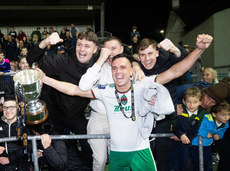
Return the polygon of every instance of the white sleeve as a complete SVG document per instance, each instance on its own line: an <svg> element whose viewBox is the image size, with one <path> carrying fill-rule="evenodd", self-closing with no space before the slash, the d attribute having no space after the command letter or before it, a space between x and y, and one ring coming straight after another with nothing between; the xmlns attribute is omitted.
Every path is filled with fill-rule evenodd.
<svg viewBox="0 0 230 171"><path fill-rule="evenodd" d="M92 67L90 67L87 71L81 78L79 84L79 88L83 91L87 91L93 88L93 87L97 82L99 80L100 76L101 67L95 63Z"/></svg>
<svg viewBox="0 0 230 171"><path fill-rule="evenodd" d="M93 96L93 100L94 99L102 100L102 91L101 93L102 90L97 87L95 87L91 89L91 92Z"/></svg>

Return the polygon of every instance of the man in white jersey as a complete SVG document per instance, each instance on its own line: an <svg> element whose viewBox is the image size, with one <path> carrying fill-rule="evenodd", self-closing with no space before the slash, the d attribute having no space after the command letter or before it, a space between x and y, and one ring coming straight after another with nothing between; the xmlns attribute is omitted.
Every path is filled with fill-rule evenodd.
<svg viewBox="0 0 230 171"><path fill-rule="evenodd" d="M111 144L109 170L115 171L124 169L125 168L129 168L133 170L156 170L155 163L150 149L149 138L144 138L140 130L139 122L144 118L138 114L138 104L141 104L143 89L148 87L149 85L154 84L156 76L148 77L144 78L141 82L132 83L130 79L132 75L132 66L131 62L130 57L125 54L121 54L114 57L112 65L112 71L113 78L117 77L116 78L115 84L100 85L91 89L92 93L87 94L94 98L101 101L105 107L108 118L110 128ZM167 114L170 114L174 109L171 100L171 111ZM171 99L169 92L166 98ZM165 106L166 104L162 103L157 105ZM46 84L46 77L42 79ZM126 80L124 83L123 79ZM114 73L117 75L116 77ZM96 127L93 129L97 129ZM160 96L162 95L158 94Z"/></svg>
<svg viewBox="0 0 230 171"><path fill-rule="evenodd" d="M101 88L107 84L115 84L112 77L111 66L112 58L116 55L120 54L125 50L120 39L114 36L113 36L106 39L103 43L103 48L101 48L101 55L109 56L106 62L99 65L96 63L91 67L87 71L81 78L79 85L80 89L84 91L91 90L94 86L101 87ZM100 100L91 100L89 105L91 109L89 119L87 126L87 134L109 134L109 126L105 108L103 104ZM93 171L103 171L106 163L108 152L110 145L110 139L89 139L88 142L93 152ZM134 70L135 75L133 75L136 79L141 80L144 76L144 74L140 67L138 63L133 61L132 63Z"/></svg>
<svg viewBox="0 0 230 171"><path fill-rule="evenodd" d="M127 57L118 56L113 58L112 67L112 74L115 84L114 88L109 86L98 88L94 88L90 91L84 92L79 89L79 87L73 84L59 81L53 79L45 76L41 79L44 83L49 85L64 93L71 95L76 95L90 98L95 97L102 101L104 103L108 117L110 127L111 137L110 167L110 170L122 170L126 169L137 170L156 170L155 164L149 148L149 143L148 139L143 139L139 131L136 120L140 119L139 115L135 113L133 106L140 101L140 95L142 86L154 82L156 77L156 82L164 84L180 76L188 70L205 50L210 46L213 38L209 35L202 34L197 37L197 48L192 52L185 59L171 67L170 69L156 76L146 78L140 82L133 85L130 80L130 76L132 75L132 67L130 62ZM123 111L122 113L121 107Z"/></svg>

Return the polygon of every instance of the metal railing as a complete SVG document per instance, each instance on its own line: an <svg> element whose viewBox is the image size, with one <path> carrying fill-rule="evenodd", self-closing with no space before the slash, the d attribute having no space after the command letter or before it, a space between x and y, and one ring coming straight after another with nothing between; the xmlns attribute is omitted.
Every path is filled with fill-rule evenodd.
<svg viewBox="0 0 230 171"><path fill-rule="evenodd" d="M107 134L88 134L86 135L51 135L51 136L53 140L72 139L109 139L111 135ZM28 140L31 140L32 142L32 150L34 162L34 167L35 171L39 171L38 157L37 154L37 140L41 140L41 137L39 136L28 136ZM204 171L203 156L203 139L200 135L199 138L199 165L200 171ZM168 133L159 133L157 134L151 134L150 137L151 138L167 137L171 137L175 135L174 134ZM17 138L15 137L8 137L4 138L0 138L0 143L3 142L8 142L17 141Z"/></svg>
<svg viewBox="0 0 230 171"><path fill-rule="evenodd" d="M54 140L73 139L109 139L111 135L107 134L88 134L86 135L51 135L52 139ZM39 136L28 136L28 141L29 139L32 143L32 156L34 160L33 162L35 171L39 171L38 157L37 154L37 140L41 140L41 137ZM200 171L204 171L203 156L203 140L201 136L199 136L199 165ZM5 93L4 92L3 90L6 85L7 87L7 83L5 80L8 76L12 76L15 75L16 72L7 72L9 73L4 73L4 75L0 76L0 95ZM151 134L150 137L151 138L170 137L175 135L174 134L168 133L160 133L156 134ZM16 138L18 137L7 137L3 138L0 138L0 143L3 142L10 142L19 140Z"/></svg>

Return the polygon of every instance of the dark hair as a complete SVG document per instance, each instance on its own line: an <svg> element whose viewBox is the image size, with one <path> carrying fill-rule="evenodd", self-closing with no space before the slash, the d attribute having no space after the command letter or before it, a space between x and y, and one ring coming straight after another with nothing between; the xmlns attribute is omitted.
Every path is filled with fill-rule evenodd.
<svg viewBox="0 0 230 171"><path fill-rule="evenodd" d="M122 46L122 42L120 38L119 40L119 38L115 36L112 36L107 38L103 41L103 45L104 44L109 41L114 40L118 41Z"/></svg>
<svg viewBox="0 0 230 171"><path fill-rule="evenodd" d="M28 47L24 46L20 49L27 49L28 51Z"/></svg>
<svg viewBox="0 0 230 171"><path fill-rule="evenodd" d="M137 26L132 26L132 30L135 29L137 29Z"/></svg>
<svg viewBox="0 0 230 171"><path fill-rule="evenodd" d="M155 50L156 49L156 45L157 45L156 41L152 39L145 38L143 39L138 43L136 48L137 52L140 50L142 50L140 51L147 49L151 44Z"/></svg>
<svg viewBox="0 0 230 171"><path fill-rule="evenodd" d="M98 42L98 37L97 36L93 31L87 30L82 32L78 35L78 39L82 40L83 39L87 39L85 40L92 41L96 46Z"/></svg>
<svg viewBox="0 0 230 171"><path fill-rule="evenodd" d="M0 54L3 54L5 58L5 56L6 56L4 51L2 50L0 50Z"/></svg>
<svg viewBox="0 0 230 171"><path fill-rule="evenodd" d="M22 54L19 58L18 62L20 63L22 60L23 59L25 58L25 60L27 56L22 56Z"/></svg>
<svg viewBox="0 0 230 171"><path fill-rule="evenodd" d="M113 57L112 62L116 60L117 59L121 58L125 58L128 59L129 63L130 61L130 63L132 67L132 63L134 60L135 59L131 56L127 54L123 53L122 53L120 54L119 54Z"/></svg>
<svg viewBox="0 0 230 171"><path fill-rule="evenodd" d="M212 113L216 113L215 114L223 110L225 110L230 111L230 104L228 103L224 100L222 101L211 108L210 112Z"/></svg>
<svg viewBox="0 0 230 171"><path fill-rule="evenodd" d="M4 102L9 101L16 101L15 95L11 94L5 94L4 97Z"/></svg>
<svg viewBox="0 0 230 171"><path fill-rule="evenodd" d="M53 127L54 129L53 124L50 120L45 120L44 122L34 125L28 125L28 129L29 127L30 129L35 131L39 133L40 134L52 134L53 132Z"/></svg>

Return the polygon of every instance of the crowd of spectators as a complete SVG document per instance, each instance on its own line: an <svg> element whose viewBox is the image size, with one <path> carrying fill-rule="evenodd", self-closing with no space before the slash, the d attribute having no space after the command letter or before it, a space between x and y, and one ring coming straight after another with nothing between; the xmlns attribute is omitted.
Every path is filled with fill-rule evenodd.
<svg viewBox="0 0 230 171"><path fill-rule="evenodd" d="M12 25L8 34L3 34L0 29L0 51L4 52L5 58L9 60L11 64L12 71L16 71L19 58L24 54L21 54L22 50L22 48L27 48L29 51L31 47L35 45L39 42L45 39L51 34L54 32L58 32L60 36L64 41L50 50L50 53L56 53L57 51L57 46L61 45L63 46L65 50L69 50L70 48L76 44L76 38L79 33L78 29L77 28L73 23L69 28L65 25L60 32L54 30L53 27L44 27L42 31L40 27L38 27L30 34L26 34L21 28L17 33Z"/></svg>

